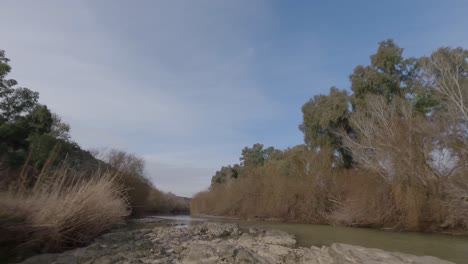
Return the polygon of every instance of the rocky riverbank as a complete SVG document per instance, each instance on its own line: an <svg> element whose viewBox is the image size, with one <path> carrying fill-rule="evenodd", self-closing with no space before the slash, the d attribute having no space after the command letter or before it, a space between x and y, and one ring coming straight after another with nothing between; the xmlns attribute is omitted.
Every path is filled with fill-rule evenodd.
<svg viewBox="0 0 468 264"><path fill-rule="evenodd" d="M388 252L383 250L366 248L343 244L333 244L328 247L295 247L296 241L293 236L281 231L251 228L247 230L241 230L236 224L204 223L196 226L161 226L150 229L125 230L121 229L106 234L97 239L94 243L86 247L72 250L57 254L44 254L35 256L24 261L23 264L68 263L110 264L115 263L211 263L315 263L320 264L337 263L411 263L415 264L452 263L434 257L424 256L420 257L401 253Z"/></svg>

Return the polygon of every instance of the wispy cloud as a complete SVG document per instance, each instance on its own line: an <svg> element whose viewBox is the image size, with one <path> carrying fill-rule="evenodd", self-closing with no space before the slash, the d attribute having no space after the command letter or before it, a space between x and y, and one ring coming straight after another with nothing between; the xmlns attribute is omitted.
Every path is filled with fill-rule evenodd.
<svg viewBox="0 0 468 264"><path fill-rule="evenodd" d="M250 44L254 36L250 27L265 26L268 14L262 2L251 3L247 1L227 2L215 2L145 1L137 3L94 2L32 1L8 1L2 4L3 13L0 19L0 30L4 40L1 49L6 49L14 68L12 76L18 79L20 84L41 92L41 100L71 123L73 138L86 148L110 146L152 157L161 157L162 162L150 157L148 165L148 175L156 179L154 184L160 184L186 195L194 193L193 185L186 190L180 189L190 181L208 183L214 168L227 160L233 160L239 149L237 144L229 145L230 149L221 149L227 141L235 142L242 139L242 128L259 119L265 120L272 119L275 113L275 102L256 86L255 79L251 73L251 65L255 56L255 50ZM167 153L189 153L170 158ZM212 162L218 156L229 156L218 162ZM163 183L169 178L175 182L171 185Z"/></svg>

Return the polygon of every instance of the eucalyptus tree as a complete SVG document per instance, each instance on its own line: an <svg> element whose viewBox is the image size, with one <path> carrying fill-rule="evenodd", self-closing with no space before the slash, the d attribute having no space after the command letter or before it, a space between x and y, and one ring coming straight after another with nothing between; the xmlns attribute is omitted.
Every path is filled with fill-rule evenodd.
<svg viewBox="0 0 468 264"><path fill-rule="evenodd" d="M299 128L304 134L304 141L310 150L323 151L328 151L331 158L341 166L348 167L352 166L352 158L349 152L343 147L340 133L344 130L347 134L352 132L348 119L350 112L350 98L345 90L340 90L335 87L331 87L328 95L316 95L303 105L302 109L303 115L303 121Z"/></svg>
<svg viewBox="0 0 468 264"><path fill-rule="evenodd" d="M355 105L359 106L365 102L365 98L369 94L381 95L386 98L387 102L391 101L396 97L404 98L412 95L420 85L419 78L420 67L416 58L403 58L403 49L396 45L392 39L388 39L379 43L376 53L370 56L370 60L371 64L367 66L358 65L350 76L351 85L351 89L354 93Z"/></svg>

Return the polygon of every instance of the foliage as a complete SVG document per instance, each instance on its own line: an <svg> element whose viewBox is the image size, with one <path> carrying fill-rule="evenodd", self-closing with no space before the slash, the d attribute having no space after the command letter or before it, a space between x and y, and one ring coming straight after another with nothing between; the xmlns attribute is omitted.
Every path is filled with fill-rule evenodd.
<svg viewBox="0 0 468 264"><path fill-rule="evenodd" d="M0 156L0 160L4 160L12 166L18 166L25 161L30 146L33 139L39 136L50 132L53 121L51 111L44 105L38 104L39 94L26 88L19 87L15 87L17 83L14 79L5 79L12 68L8 65L9 59L5 57L4 51L0 51L0 148L1 152Z"/></svg>
<svg viewBox="0 0 468 264"><path fill-rule="evenodd" d="M164 193L156 188L145 175L145 163L143 159L133 154L114 149L104 152L95 151L94 155L103 161L107 170L119 172L121 176L118 181L126 188L124 192L127 197L132 216L140 216L149 213L189 212L188 203L182 197L178 197L170 193Z"/></svg>
<svg viewBox="0 0 468 264"><path fill-rule="evenodd" d="M240 156L241 165L246 167L263 165L264 161L272 154L273 154L275 150L273 147L269 147L265 149L263 148L263 144L256 143L258 144L254 144L251 148L247 147L245 147L242 151L241 158Z"/></svg>
<svg viewBox="0 0 468 264"><path fill-rule="evenodd" d="M100 169L104 169L120 175L118 181L124 188L125 196L134 215L142 214L149 211L156 212L164 205L151 203L156 202L169 203L164 206L164 210L188 210L188 203L156 189L144 175L144 159L122 151L112 150L102 156L100 160L92 156L90 152L84 150L77 144L70 139L70 126L62 120L60 116L50 111L47 106L38 102L39 94L26 88L16 87L18 81L6 78L11 70L9 59L5 57L5 52L0 50L0 164L6 164L6 169L0 165L0 173L3 184L17 180L10 176L26 171L30 172L29 179L30 184L34 184L34 179L40 175L45 169L53 171L58 170L63 162L78 172L92 173ZM151 200L149 196L162 198ZM1 174L10 175L9 177L5 177ZM9 171L17 173L7 173Z"/></svg>
<svg viewBox="0 0 468 264"><path fill-rule="evenodd" d="M69 124L62 121L61 117L54 113L52 113L52 122L49 134L50 135L55 138L60 139L66 141L70 141L70 126Z"/></svg>
<svg viewBox="0 0 468 264"><path fill-rule="evenodd" d="M0 51L0 197L0 231L3 235L0 239L0 254L6 248L9 253L24 255L25 251L33 253L58 251L71 247L84 245L129 215L140 215L146 213L188 212L188 200L170 193L165 193L155 188L145 176L143 159L135 155L112 149L99 160L70 139L70 126L57 115L51 112L47 106L39 103L39 94L26 88L16 87L17 82L6 77L11 70L9 59L5 57L4 51Z"/></svg>
<svg viewBox="0 0 468 264"><path fill-rule="evenodd" d="M16 80L10 79L5 79L8 74L12 70L8 63L9 59L5 57L5 52L2 50L0 50L0 120L4 122L12 120L22 114L27 113L34 109L37 104L38 98L38 93L30 90L26 88L17 88L13 87L17 84Z"/></svg>
<svg viewBox="0 0 468 264"><path fill-rule="evenodd" d="M381 95L386 98L388 103L397 97L405 97L409 94L413 93L414 89L419 86L418 75L420 68L415 58L403 58L403 49L398 46L390 39L379 43L378 51L370 57L371 65L367 66L360 65L355 68L353 73L350 75L351 89L354 93L357 105L362 104L367 94L374 94Z"/></svg>
<svg viewBox="0 0 468 264"><path fill-rule="evenodd" d="M468 50L460 48L440 48L428 57L421 58L421 63L425 71L425 76L427 80L429 89L434 92L435 95L439 97L447 110L458 113L462 122L468 125Z"/></svg>
<svg viewBox="0 0 468 264"><path fill-rule="evenodd" d="M26 184L28 175L22 174L8 190L1 193L2 197L0 201L0 230L3 235L0 239L0 246L10 248L9 254L26 254L46 252L53 252L74 246L80 246L90 242L98 235L111 228L129 214L124 191L124 186L118 184L119 174L106 171L97 171L91 174L85 174L64 164L56 170L42 174L31 188Z"/></svg>
<svg viewBox="0 0 468 264"><path fill-rule="evenodd" d="M348 96L347 92L332 87L328 95L316 95L302 106L303 121L299 128L304 134L305 145L263 155L263 145L258 144L243 150L241 162L239 169L224 167L214 176L209 190L198 194L192 199L191 206L192 213L237 216L248 218L256 217L313 223L321 223L409 230L466 233L468 229L468 105L468 51L461 48L442 48L423 58L403 58L403 50L390 40L380 42L376 53L371 56L371 66L356 66L350 77L353 94Z"/></svg>
<svg viewBox="0 0 468 264"><path fill-rule="evenodd" d="M233 166L222 167L218 172L217 170L215 174L212 178L211 183L214 184L218 184L227 182L233 179L237 179L239 175L241 167L237 164Z"/></svg>
<svg viewBox="0 0 468 264"><path fill-rule="evenodd" d="M303 122L299 127L304 134L304 140L307 146L311 149L320 150L327 149L335 151L339 154L337 160L339 164L347 168L351 166L352 162L352 158L346 149L342 145L341 138L338 133L341 129L351 134L351 128L348 121L350 110L350 100L346 91L342 91L332 86L328 95L321 95L315 96L302 106L303 118ZM332 151L331 158L335 159L336 157Z"/></svg>

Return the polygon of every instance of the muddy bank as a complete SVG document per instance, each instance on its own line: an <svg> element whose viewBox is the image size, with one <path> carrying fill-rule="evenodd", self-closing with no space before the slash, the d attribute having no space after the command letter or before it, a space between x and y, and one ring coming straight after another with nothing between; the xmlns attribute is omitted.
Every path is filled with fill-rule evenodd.
<svg viewBox="0 0 468 264"><path fill-rule="evenodd" d="M328 247L297 247L295 238L287 233L276 230L265 230L256 228L240 229L237 224L211 223L205 223L194 226L162 226L149 229L119 230L103 235L89 246L64 252L59 254L46 254L35 256L21 263L28 264L55 263L59 264L72 263L106 264L115 263L273 263L315 263L319 264L336 263L419 263L423 264L440 263L453 263L433 257L426 256L422 257L343 244L333 244Z"/></svg>

